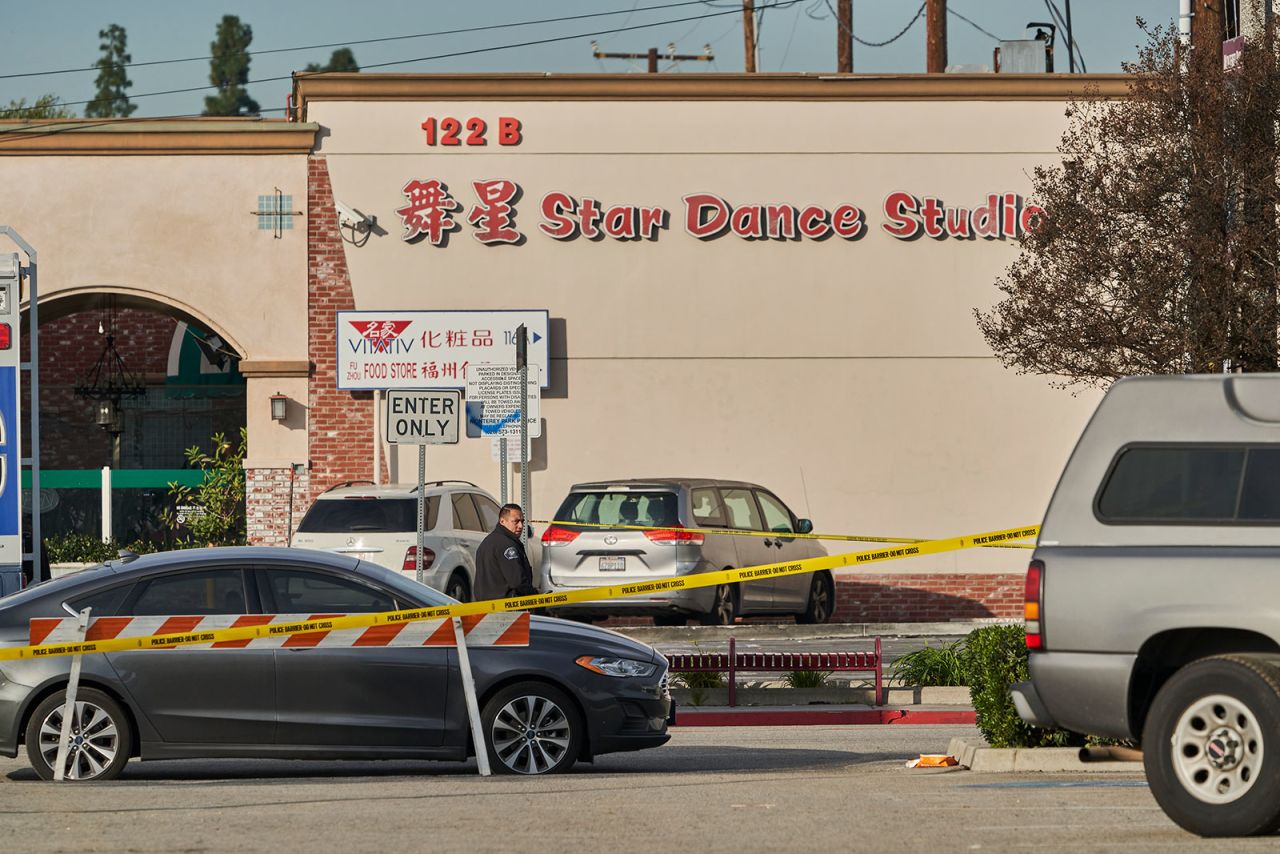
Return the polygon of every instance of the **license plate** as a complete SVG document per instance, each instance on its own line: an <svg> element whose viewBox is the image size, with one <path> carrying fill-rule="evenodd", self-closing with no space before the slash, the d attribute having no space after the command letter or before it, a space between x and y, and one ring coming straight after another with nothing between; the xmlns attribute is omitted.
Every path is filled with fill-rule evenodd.
<svg viewBox="0 0 1280 854"><path fill-rule="evenodd" d="M605 557L603 556L599 558L599 571L606 572L625 571L625 557Z"/></svg>

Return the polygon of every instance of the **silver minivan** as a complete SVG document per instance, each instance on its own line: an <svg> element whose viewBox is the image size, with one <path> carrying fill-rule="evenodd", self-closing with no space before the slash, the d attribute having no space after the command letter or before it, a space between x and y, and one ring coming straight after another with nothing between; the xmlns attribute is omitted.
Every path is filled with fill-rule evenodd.
<svg viewBox="0 0 1280 854"><path fill-rule="evenodd" d="M675 478L591 482L574 485L542 537L541 589L553 592L825 556L827 551L815 540L787 535L812 532L812 522L797 518L777 496L761 486L739 481ZM691 617L709 625L731 625L738 616L788 614L805 624L830 621L835 607L834 583L829 571L763 580L573 604L555 609L554 614L588 619L612 616L653 616L657 625L684 625ZM761 532L758 536L706 533L707 529ZM634 530L630 527L664 528L668 530Z"/></svg>

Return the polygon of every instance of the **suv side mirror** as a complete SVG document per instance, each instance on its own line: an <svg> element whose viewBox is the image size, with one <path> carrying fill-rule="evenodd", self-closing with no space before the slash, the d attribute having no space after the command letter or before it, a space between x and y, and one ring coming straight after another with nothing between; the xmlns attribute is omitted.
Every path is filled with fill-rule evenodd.
<svg viewBox="0 0 1280 854"><path fill-rule="evenodd" d="M806 534L813 532L813 524L811 520L803 518L797 520L797 533Z"/></svg>
<svg viewBox="0 0 1280 854"><path fill-rule="evenodd" d="M528 539L531 541L536 539L536 535L534 527L531 525L526 524L525 529L527 531Z"/></svg>

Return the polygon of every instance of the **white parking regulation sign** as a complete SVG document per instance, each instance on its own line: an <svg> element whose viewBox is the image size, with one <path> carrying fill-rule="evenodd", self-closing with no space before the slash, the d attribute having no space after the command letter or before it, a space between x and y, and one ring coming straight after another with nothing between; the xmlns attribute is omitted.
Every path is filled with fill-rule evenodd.
<svg viewBox="0 0 1280 854"><path fill-rule="evenodd" d="M455 389L439 390L392 390L387 393L386 414L386 438L389 444L456 444L459 440L459 427L462 416L461 392Z"/></svg>

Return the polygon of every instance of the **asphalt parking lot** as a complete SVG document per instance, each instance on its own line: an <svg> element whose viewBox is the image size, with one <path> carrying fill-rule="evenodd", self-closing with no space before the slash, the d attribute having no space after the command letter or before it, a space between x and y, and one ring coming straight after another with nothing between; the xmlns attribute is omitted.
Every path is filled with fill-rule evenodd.
<svg viewBox="0 0 1280 854"><path fill-rule="evenodd" d="M193 761L131 763L119 782L75 786L39 782L23 760L0 759L0 845L8 851L120 851L139 852L273 850L341 851L381 849L460 851L616 850L621 851L950 851L979 850L1124 851L1274 849L1275 839L1204 841L1180 831L1157 808L1140 774L980 774L954 769L905 769L904 760L921 752L943 751L953 735L973 735L970 727L866 726L675 730L671 743L657 750L608 756L563 776L537 779L477 778L473 765L405 762Z"/></svg>

